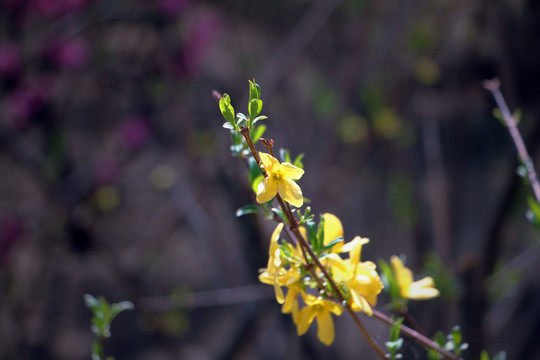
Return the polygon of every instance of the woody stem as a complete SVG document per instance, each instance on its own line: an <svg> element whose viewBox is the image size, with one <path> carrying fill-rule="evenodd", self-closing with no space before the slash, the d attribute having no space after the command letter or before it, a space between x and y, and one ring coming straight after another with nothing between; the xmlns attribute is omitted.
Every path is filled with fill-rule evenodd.
<svg viewBox="0 0 540 360"><path fill-rule="evenodd" d="M420 333L404 325L401 324L400 331L409 337L413 339L422 345L426 347L434 349L446 358L452 360L462 360L462 358L443 348L433 341ZM391 318L384 314L374 309L373 310L373 316L391 326L394 322Z"/></svg>

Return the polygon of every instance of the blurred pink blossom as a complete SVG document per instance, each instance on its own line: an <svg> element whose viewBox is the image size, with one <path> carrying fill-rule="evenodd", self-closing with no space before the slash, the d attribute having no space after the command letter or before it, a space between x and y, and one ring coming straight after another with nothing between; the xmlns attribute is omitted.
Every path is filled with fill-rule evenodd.
<svg viewBox="0 0 540 360"><path fill-rule="evenodd" d="M85 66L89 61L91 54L91 48L88 42L82 38L74 38L64 42L53 46L49 52L49 55L55 64L61 68L70 69L79 69Z"/></svg>
<svg viewBox="0 0 540 360"><path fill-rule="evenodd" d="M170 16L172 17L177 15L193 0L158 0L158 6L161 10L164 15Z"/></svg>
<svg viewBox="0 0 540 360"><path fill-rule="evenodd" d="M104 185L114 183L118 178L120 171L118 163L116 160L109 158L105 159L101 159L95 164L93 169L96 182L100 185Z"/></svg>
<svg viewBox="0 0 540 360"><path fill-rule="evenodd" d="M24 232L22 222L18 219L11 217L0 219L0 264L2 264L7 260L9 255L12 248L17 242L21 240Z"/></svg>
<svg viewBox="0 0 540 360"><path fill-rule="evenodd" d="M16 45L7 43L5 44L0 44L0 77L7 78L12 78L16 76L20 72L21 68L21 58L19 50Z"/></svg>
<svg viewBox="0 0 540 360"><path fill-rule="evenodd" d="M50 97L51 95L53 83L51 77L43 76L32 84L24 86L24 85L13 91L6 101L6 117L9 125L13 126L14 128L21 129L25 127L30 119L43 105Z"/></svg>
<svg viewBox="0 0 540 360"><path fill-rule="evenodd" d="M133 149L138 148L142 145L148 140L149 134L149 128L147 122L145 118L141 116L133 116L125 119L120 125L119 131L122 138L127 147Z"/></svg>
<svg viewBox="0 0 540 360"><path fill-rule="evenodd" d="M50 17L67 14L81 9L85 6L88 0L32 0L31 5L35 10L44 15Z"/></svg>
<svg viewBox="0 0 540 360"><path fill-rule="evenodd" d="M192 27L188 32L188 37L175 63L176 72L181 76L189 75L191 73L195 71L202 59L205 51L210 45L212 41L216 38L221 28L220 19L217 15L206 13L208 14L201 15L199 21L194 21Z"/></svg>

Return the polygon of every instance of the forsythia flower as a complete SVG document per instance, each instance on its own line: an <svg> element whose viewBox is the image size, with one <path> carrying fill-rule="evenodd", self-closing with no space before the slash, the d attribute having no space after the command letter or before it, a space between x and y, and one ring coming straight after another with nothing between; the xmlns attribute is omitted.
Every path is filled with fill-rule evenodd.
<svg viewBox="0 0 540 360"><path fill-rule="evenodd" d="M306 333L310 325L316 317L318 329L317 335L320 341L326 345L330 345L333 341L335 336L333 319L332 319L331 313L340 316L343 309L338 303L308 294L303 297L306 307L299 311L297 322L297 331L298 335L302 335Z"/></svg>
<svg viewBox="0 0 540 360"><path fill-rule="evenodd" d="M434 280L430 277L426 277L414 283L412 273L408 268L404 266L400 258L396 256L392 256L390 260L391 261L391 265L396 275L397 282L400 290L400 294L403 298L419 300L428 299L438 296L439 292L434 286Z"/></svg>
<svg viewBox="0 0 540 360"><path fill-rule="evenodd" d="M299 180L304 173L303 170L287 162L281 163L274 157L266 153L259 153L260 157L268 176L262 180L258 187L256 200L260 203L264 203L272 200L278 192L281 197L295 207L301 207L303 203L303 197L301 189L293 180Z"/></svg>
<svg viewBox="0 0 540 360"><path fill-rule="evenodd" d="M368 243L369 239L357 236L350 242L343 246L343 252L349 252L349 259L345 260L348 276L345 280L351 295L351 306L354 311L362 311L371 316L372 314L372 306L375 306L377 302L377 296L382 290L384 286L376 270L376 266L372 261L360 262L362 246Z"/></svg>

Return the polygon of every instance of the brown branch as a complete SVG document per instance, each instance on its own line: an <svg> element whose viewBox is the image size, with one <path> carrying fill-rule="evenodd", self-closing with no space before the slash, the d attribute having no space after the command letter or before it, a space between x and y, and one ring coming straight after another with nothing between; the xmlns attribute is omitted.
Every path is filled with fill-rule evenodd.
<svg viewBox="0 0 540 360"><path fill-rule="evenodd" d="M422 345L426 347L432 348L438 352L446 358L452 360L463 360L463 359L449 351L441 347L436 343L430 339L418 332L404 325L401 324L400 331L409 337L413 339ZM391 326L394 322L391 318L384 314L374 309L373 310L373 316Z"/></svg>
<svg viewBox="0 0 540 360"><path fill-rule="evenodd" d="M534 164L529 155L521 135L517 128L515 120L511 114L504 98L500 90L500 81L496 78L484 81L484 87L491 92L499 108L516 148L520 159L525 167L537 202L540 202L540 185L534 166Z"/></svg>

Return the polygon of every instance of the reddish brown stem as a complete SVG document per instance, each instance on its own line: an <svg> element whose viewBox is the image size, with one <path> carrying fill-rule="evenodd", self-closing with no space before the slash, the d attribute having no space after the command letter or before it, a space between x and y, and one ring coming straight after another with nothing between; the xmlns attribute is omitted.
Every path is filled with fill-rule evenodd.
<svg viewBox="0 0 540 360"><path fill-rule="evenodd" d="M509 132L512 138L518 153L519 157L526 169L533 192L537 202L540 202L540 185L534 166L534 164L529 155L521 135L516 125L515 119L510 112L505 100L500 90L500 81L496 78L494 79L484 81L484 87L491 92L500 110Z"/></svg>
<svg viewBox="0 0 540 360"><path fill-rule="evenodd" d="M400 326L400 331L404 334L413 339L425 347L431 348L437 351L447 359L454 360L463 360L463 359L449 351L441 347L436 343L430 339L418 332L404 325ZM392 325L394 321L391 318L373 308L373 316L389 325Z"/></svg>

